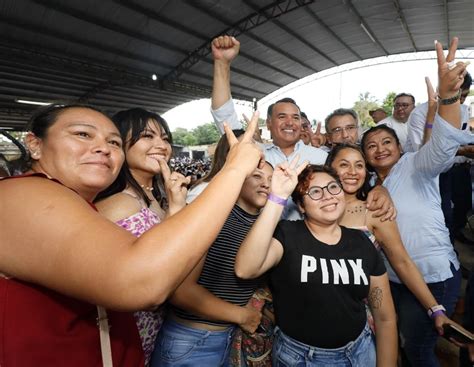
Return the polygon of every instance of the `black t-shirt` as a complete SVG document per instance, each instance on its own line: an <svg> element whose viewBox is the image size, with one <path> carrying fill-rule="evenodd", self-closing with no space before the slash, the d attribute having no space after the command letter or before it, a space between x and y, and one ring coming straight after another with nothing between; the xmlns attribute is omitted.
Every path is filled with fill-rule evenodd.
<svg viewBox="0 0 474 367"><path fill-rule="evenodd" d="M356 339L366 324L366 312L363 300L368 296L370 276L379 276L386 272L383 261L371 242L364 233L358 230L341 227L342 233L340 241L335 245L328 245L317 240L308 229L304 221L280 221L273 236L282 244L284 251L281 261L271 272L271 283L277 324L285 334L303 343L322 348L339 348Z"/></svg>

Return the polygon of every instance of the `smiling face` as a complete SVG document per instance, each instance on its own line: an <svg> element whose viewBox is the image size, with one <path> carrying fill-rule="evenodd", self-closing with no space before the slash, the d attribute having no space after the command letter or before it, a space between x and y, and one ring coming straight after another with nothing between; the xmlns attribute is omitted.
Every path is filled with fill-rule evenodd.
<svg viewBox="0 0 474 367"><path fill-rule="evenodd" d="M56 120L49 128L45 137L41 139L30 134L27 139L27 144L34 160L32 167L34 171L44 173L58 180L68 187L74 190L88 200L92 200L96 194L110 185L116 178L122 165L124 158L122 143L119 132L110 119L101 113L87 108L76 107L66 109L59 114Z"/></svg>
<svg viewBox="0 0 474 367"><path fill-rule="evenodd" d="M250 176L246 178L242 187L237 203L242 209L251 214L257 214L261 208L265 205L270 191L270 187L273 170L272 166L266 162L262 169L257 168Z"/></svg>
<svg viewBox="0 0 474 367"><path fill-rule="evenodd" d="M341 143L357 143L359 136L358 128L358 124L352 115L348 114L343 115L336 115L331 118L328 123L329 132L328 136L330 141L332 144Z"/></svg>
<svg viewBox="0 0 474 367"><path fill-rule="evenodd" d="M323 196L318 200L314 200L307 194L303 196L303 205L299 207L304 213L306 218L308 221L322 224L332 224L338 221L341 216L343 215L345 207L345 202L343 189L338 194L333 194L328 191L338 192L333 189L338 184L334 177L324 172L317 172L312 175L309 185L308 191L310 191L316 186L320 188L325 188L322 190Z"/></svg>
<svg viewBox="0 0 474 367"><path fill-rule="evenodd" d="M339 151L330 166L337 172L345 192L349 194L356 194L357 192L363 185L367 175L365 162L363 157L358 150L350 148L344 148Z"/></svg>
<svg viewBox="0 0 474 367"><path fill-rule="evenodd" d="M130 145L130 132L125 146L126 156L126 160L132 175L147 176L153 176L160 173L160 168L158 158L162 158L168 162L171 156L172 150L167 134L158 122L154 120L149 120L145 129L141 132L138 140L132 145Z"/></svg>
<svg viewBox="0 0 474 367"><path fill-rule="evenodd" d="M301 121L300 112L298 108L295 104L286 102L279 102L274 105L271 116L267 120L267 126L270 131L275 145L283 149L293 148L296 143L300 138L301 130Z"/></svg>
<svg viewBox="0 0 474 367"><path fill-rule="evenodd" d="M408 96L400 96L394 101L393 116L397 121L405 123L407 121L410 114L414 108L414 103L412 98Z"/></svg>
<svg viewBox="0 0 474 367"><path fill-rule="evenodd" d="M369 133L365 139L364 137L364 144L363 148L367 161L377 172L388 171L397 163L401 155L401 148L396 139L391 133L383 129L381 129Z"/></svg>

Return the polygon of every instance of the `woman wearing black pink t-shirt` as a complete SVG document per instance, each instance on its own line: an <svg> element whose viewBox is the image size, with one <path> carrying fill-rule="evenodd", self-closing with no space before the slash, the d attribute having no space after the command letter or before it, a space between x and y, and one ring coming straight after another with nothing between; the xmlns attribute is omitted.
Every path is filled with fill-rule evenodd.
<svg viewBox="0 0 474 367"><path fill-rule="evenodd" d="M335 365L342 366L395 366L397 357L397 337L395 313L385 268L382 259L363 232L339 226L338 221L345 211L344 193L336 173L332 169L311 164L297 176L303 167L296 168L296 159L289 164L285 163L275 169L272 182L272 192L262 212L238 252L235 269L238 276L244 278L254 278L273 268L270 274L270 282L273 292L277 331L273 349L273 366L294 366L304 362L306 366ZM296 186L292 196L306 218L301 221L278 221L287 198ZM375 341L368 325L364 301L368 297L377 332Z"/></svg>

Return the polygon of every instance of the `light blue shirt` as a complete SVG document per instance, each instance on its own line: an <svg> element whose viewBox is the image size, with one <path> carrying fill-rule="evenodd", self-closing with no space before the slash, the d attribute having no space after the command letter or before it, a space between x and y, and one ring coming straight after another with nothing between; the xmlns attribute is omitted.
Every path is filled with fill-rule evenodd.
<svg viewBox="0 0 474 367"><path fill-rule="evenodd" d="M426 118L428 113L428 101L417 106L411 113L409 117L407 122L408 128L408 135L407 146L405 151L418 151L423 144L424 131L425 131ZM463 104L460 106L461 110L461 122L464 129L468 129L469 119L469 107ZM469 158L462 156L456 156L454 162L454 163L458 163L469 162Z"/></svg>
<svg viewBox="0 0 474 367"><path fill-rule="evenodd" d="M445 225L439 190L439 174L451 166L456 153L460 144L468 144L474 142L474 137L470 132L457 129L436 115L431 138L418 152L405 153L390 171L382 185L387 188L398 211L397 222L403 243L409 255L417 266L427 283L441 282L451 277L450 264L459 270L459 262L450 241L448 230ZM387 260L384 255L385 264L391 281L401 283Z"/></svg>
<svg viewBox="0 0 474 367"><path fill-rule="evenodd" d="M271 143L267 144L260 144L265 154L265 159L274 167L283 162L291 162L294 157L299 153L299 160L298 164L307 161L311 164L323 165L325 163L328 153L321 149L303 143L300 139L295 145L293 151L290 155L286 156L279 147ZM210 110L218 129L222 134L224 133L223 124L225 121L233 129L242 129L242 125L237 116L232 99L230 99L223 105L216 110ZM293 220L298 220L303 218L298 209L290 197L282 215L282 219Z"/></svg>

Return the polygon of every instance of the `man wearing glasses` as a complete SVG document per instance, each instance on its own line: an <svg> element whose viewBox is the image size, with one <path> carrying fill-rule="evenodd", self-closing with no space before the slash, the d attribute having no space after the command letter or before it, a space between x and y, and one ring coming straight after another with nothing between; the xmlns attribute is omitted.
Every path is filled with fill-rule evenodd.
<svg viewBox="0 0 474 367"><path fill-rule="evenodd" d="M393 115L386 118L378 124L385 124L395 130L396 133L400 141L403 151L407 151L408 127L407 122L409 117L415 106L415 99L413 95L405 93L401 93L396 96L394 100Z"/></svg>
<svg viewBox="0 0 474 367"><path fill-rule="evenodd" d="M274 166L285 161L291 162L298 153L300 162L306 160L312 164L324 164L328 153L311 145L307 145L301 140L302 122L300 109L294 100L290 98L284 98L277 101L268 107L266 125L271 134L273 143L262 145L265 155L265 159ZM214 62L214 72L211 105L211 112L218 129L223 133L223 122L226 121L232 129L241 129L242 125L238 118L233 104L230 87L230 65L234 58L238 55L240 44L234 37L226 36L220 36L213 40L211 45Z"/></svg>
<svg viewBox="0 0 474 367"><path fill-rule="evenodd" d="M328 140L331 145L342 143L350 143L357 144L359 140L359 129L357 113L353 109L339 108L334 111L325 118L325 126Z"/></svg>
<svg viewBox="0 0 474 367"><path fill-rule="evenodd" d="M305 144L301 139L302 123L300 109L292 98L284 98L268 106L266 122L274 143L262 144L266 160L275 167L276 165L286 161L291 162L295 156L299 156L299 164L306 160L311 164L324 164L327 157L327 152L320 148ZM211 112L218 129L223 133L223 122L227 122L232 129L241 129L242 125L237 116L232 100L230 84L230 65L239 52L240 44L234 37L226 36L221 36L214 39L211 44L212 53L214 60L212 97L211 102ZM378 211L378 216L382 216L385 220L395 218L393 204L384 190L373 190L370 195L371 208ZM284 210L282 218L292 220L301 219L302 215L295 204L290 199ZM351 110L347 110L354 119L356 128L344 126L342 135L348 133L352 136L358 136L357 127L357 114ZM337 136L339 130L332 136ZM319 133L319 129L315 135Z"/></svg>

